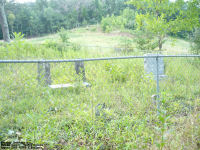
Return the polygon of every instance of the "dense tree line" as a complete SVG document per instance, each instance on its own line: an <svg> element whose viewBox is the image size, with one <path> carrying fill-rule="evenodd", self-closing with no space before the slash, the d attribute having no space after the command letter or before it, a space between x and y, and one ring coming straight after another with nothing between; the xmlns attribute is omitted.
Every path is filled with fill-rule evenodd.
<svg viewBox="0 0 200 150"><path fill-rule="evenodd" d="M191 0L189 4L183 0L176 0L176 3L174 5L178 11L174 11L170 5L172 5L169 0L160 1L136 0L135 1L129 0L37 0L33 3L16 3L12 0L0 0L5 2L6 1L5 6L6 14L8 22L9 30L11 34L11 38L13 32L19 32L23 33L26 37L39 36L45 34L58 32L57 31L62 28L69 29L77 27L82 26L99 23L103 20L103 28L108 31L112 29L113 23L117 28L122 26L128 28L134 29L141 19L146 15L146 26L147 24L147 18L151 24L155 26L155 20L148 19L148 15L153 14L157 19L158 25L160 25L158 18L164 19L163 25L167 25L171 21L175 25L175 29L181 25L175 24L175 20L179 19L181 14L183 19L187 16L184 14L190 14L190 18L194 18L193 21L185 19L176 21L187 27L193 27L194 23L198 22L194 16L199 13L199 0ZM188 30L181 30L177 31L176 35L185 38L188 34ZM168 34L174 35L174 32L167 30ZM3 34L0 30L0 38L3 38ZM161 14L159 8L165 12ZM188 9L188 13L181 13L183 12L187 12ZM165 13L169 11L171 13ZM163 9L168 8L169 5L169 9ZM128 5L128 3L132 5ZM157 27L154 29L158 29Z"/></svg>
<svg viewBox="0 0 200 150"><path fill-rule="evenodd" d="M91 24L95 24L101 21L102 17L113 14L115 15L119 15L121 10L122 10L126 7L125 0L38 0L34 3L16 3L12 0L5 4L6 15L7 15L10 32L21 32L27 36L39 36L43 34L52 33L56 32L61 28L70 29L75 27L80 26ZM2 33L0 33L0 38L2 38Z"/></svg>

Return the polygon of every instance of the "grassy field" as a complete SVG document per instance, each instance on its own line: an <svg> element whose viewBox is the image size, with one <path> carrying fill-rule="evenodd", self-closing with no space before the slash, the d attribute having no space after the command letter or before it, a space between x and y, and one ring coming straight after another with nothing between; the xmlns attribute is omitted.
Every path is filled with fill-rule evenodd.
<svg viewBox="0 0 200 150"><path fill-rule="evenodd" d="M90 49L101 50L101 52L109 51L110 52L109 50L119 46L120 45L121 45L124 40L128 39L132 41L133 43L133 49L134 47L137 52L136 43L136 39L137 37L133 34L131 35L128 30L128 32L124 31L114 31L110 33L103 33L98 25L94 25L96 26L92 26L85 28L79 28L71 30L68 32L70 39L69 37L70 42L72 42L80 45L81 46L86 47L86 49ZM187 41L180 39L176 39L168 36L168 40L164 43L163 48L163 53L168 54L185 54L189 53L190 47L190 43ZM47 40L56 40L60 39L58 34L54 34L52 35L46 36L39 38L34 38L27 40L35 44L42 43L43 43Z"/></svg>
<svg viewBox="0 0 200 150"><path fill-rule="evenodd" d="M83 87L79 77L75 74L74 63L65 63L51 64L51 70L52 84L56 84L69 83L78 85L74 88L52 89L37 83L37 64L0 64L0 141L31 142L37 144L46 144L46 149L97 149L101 150L112 149L129 149L174 150L181 149L188 150L200 148L200 87L200 63L199 59L189 58L165 58L165 72L168 77L160 82L160 110L156 109L156 102L152 99L152 95L156 94L156 83L152 75L147 75L144 71L144 59L119 60L92 62L85 62L86 75L87 81L93 86L89 87ZM70 44L63 43L59 38L58 34L43 37L23 40L18 36L10 45L4 45L0 47L0 59L62 59L100 57L122 55L132 55L141 53L133 51L129 53L114 52L113 48L100 48L103 47L114 47L119 45L121 40L129 37L129 33L115 32L106 34L99 31L98 28L91 27L71 30L69 34ZM177 39L173 47L167 42L164 47L168 50L164 53L182 54L187 52L189 48L189 43L185 41ZM91 48L86 46L100 46Z"/></svg>

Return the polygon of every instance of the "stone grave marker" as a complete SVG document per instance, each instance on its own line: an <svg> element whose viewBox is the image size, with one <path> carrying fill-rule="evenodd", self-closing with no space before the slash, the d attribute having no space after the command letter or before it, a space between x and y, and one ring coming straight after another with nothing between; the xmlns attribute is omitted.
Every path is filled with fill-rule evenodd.
<svg viewBox="0 0 200 150"><path fill-rule="evenodd" d="M76 84L71 84L69 83L65 84L61 84L51 85L52 82L51 79L50 64L48 63L38 63L38 81L40 85L48 86L53 89L66 88L73 87L71 88L76 87ZM75 69L77 76L78 74L78 79L76 80L79 80L81 82L82 86L89 87L91 86L91 84L87 82L86 83L85 71L84 62L75 62Z"/></svg>
<svg viewBox="0 0 200 150"><path fill-rule="evenodd" d="M154 79L156 79L157 75L157 63L156 58L148 58L148 57L144 59L144 71L148 74L152 74L154 75ZM163 57L159 57L158 60L158 71L159 79L161 79L165 77L166 77L165 72L165 67ZM159 53L158 55L156 54L147 54L144 56L159 56Z"/></svg>
<svg viewBox="0 0 200 150"><path fill-rule="evenodd" d="M42 85L47 86L51 84L51 79L50 68L50 64L48 63L38 63L38 77L37 78L40 85Z"/></svg>
<svg viewBox="0 0 200 150"><path fill-rule="evenodd" d="M80 79L84 82L86 82L85 71L84 62L75 62L75 66L76 74L80 76Z"/></svg>
<svg viewBox="0 0 200 150"><path fill-rule="evenodd" d="M83 81L83 85L87 87L90 87L91 86L90 83L86 82L85 70L84 63L85 62L75 62L75 66L76 74L81 78L77 79Z"/></svg>

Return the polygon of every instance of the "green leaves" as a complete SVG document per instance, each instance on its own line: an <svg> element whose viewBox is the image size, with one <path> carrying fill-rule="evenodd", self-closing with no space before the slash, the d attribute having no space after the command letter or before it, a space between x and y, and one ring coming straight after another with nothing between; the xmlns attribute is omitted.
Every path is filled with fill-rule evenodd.
<svg viewBox="0 0 200 150"><path fill-rule="evenodd" d="M69 38L68 31L63 28L61 28L59 32L59 35L63 43L67 43L68 45L69 41Z"/></svg>
<svg viewBox="0 0 200 150"><path fill-rule="evenodd" d="M104 33L105 32L110 32L114 30L124 30L122 29L127 28L134 29L135 25L135 14L136 14L134 9L127 8L125 9L121 12L121 15L117 16L116 17L113 13L111 16L103 17L101 23L101 27Z"/></svg>
<svg viewBox="0 0 200 150"><path fill-rule="evenodd" d="M13 35L14 35L14 39L15 41L19 41L23 39L24 36L25 35L20 32L18 33L14 32Z"/></svg>
<svg viewBox="0 0 200 150"><path fill-rule="evenodd" d="M128 20L122 16L116 16L112 15L111 17L107 17L102 19L101 23L101 27L103 31L108 33L109 32L113 31L115 29L119 29L117 30L122 29L124 29L125 25L126 25Z"/></svg>
<svg viewBox="0 0 200 150"><path fill-rule="evenodd" d="M161 50L164 39L168 33L176 33L182 30L184 30L191 31L198 22L198 17L200 10L198 13L197 2L193 0L193 2L189 2L187 3L182 0L178 0L174 2L173 3L168 0L131 0L127 3L134 5L138 10L138 14L136 14L136 19L137 29L149 32L151 32L157 36L159 41L160 41L159 48ZM191 10L195 8L194 12Z"/></svg>

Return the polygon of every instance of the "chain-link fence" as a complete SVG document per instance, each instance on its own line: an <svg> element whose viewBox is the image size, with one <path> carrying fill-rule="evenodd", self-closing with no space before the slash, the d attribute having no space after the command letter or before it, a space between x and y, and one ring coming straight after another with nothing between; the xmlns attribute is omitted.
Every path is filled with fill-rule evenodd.
<svg viewBox="0 0 200 150"><path fill-rule="evenodd" d="M124 148L129 149L153 149L163 147L175 148L179 142L183 144L182 148L198 147L199 134L199 127L194 131L199 122L195 119L191 126L190 134L183 138L186 133L180 129L184 124L179 125L180 118L184 119L184 117L191 119L189 115L199 114L200 108L200 55L181 55L177 56L153 55L146 55L144 56L135 56L87 59L59 60L0 60L0 67L0 136L1 146L4 147L7 143L7 148L15 143L18 148L37 148L48 148L53 147L57 149L75 149L79 147L87 149L120 149ZM174 139L178 140L171 143Z"/></svg>

